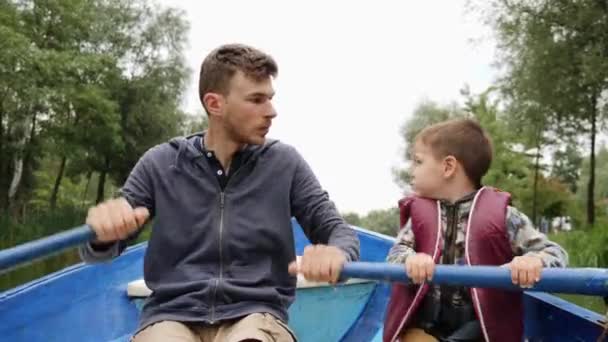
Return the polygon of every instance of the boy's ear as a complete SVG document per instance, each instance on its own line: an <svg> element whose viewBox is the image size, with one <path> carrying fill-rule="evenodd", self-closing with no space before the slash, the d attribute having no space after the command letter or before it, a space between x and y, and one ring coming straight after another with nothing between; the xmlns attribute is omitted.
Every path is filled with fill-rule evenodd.
<svg viewBox="0 0 608 342"><path fill-rule="evenodd" d="M444 170L443 171L444 177L447 178L451 177L455 174L457 166L457 161L455 157L450 155L444 158L443 166Z"/></svg>

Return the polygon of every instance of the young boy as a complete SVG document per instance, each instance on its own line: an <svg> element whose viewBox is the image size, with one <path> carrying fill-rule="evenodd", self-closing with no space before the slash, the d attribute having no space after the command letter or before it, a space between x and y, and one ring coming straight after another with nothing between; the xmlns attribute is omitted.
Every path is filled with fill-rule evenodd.
<svg viewBox="0 0 608 342"><path fill-rule="evenodd" d="M528 217L509 205L510 195L480 184L491 164L492 150L490 139L478 123L468 119L459 119L439 123L426 128L416 136L413 153L412 185L416 195L400 200L401 228L395 244L390 251L387 260L392 263L404 264L408 274L416 285L393 285L384 328L384 341L490 341L521 342L523 335L523 311L521 294L499 290L430 285L423 281L432 279L435 264L482 265L505 265L510 268L513 283L527 288L538 281L543 267L566 267L567 254L561 247L536 230Z"/></svg>

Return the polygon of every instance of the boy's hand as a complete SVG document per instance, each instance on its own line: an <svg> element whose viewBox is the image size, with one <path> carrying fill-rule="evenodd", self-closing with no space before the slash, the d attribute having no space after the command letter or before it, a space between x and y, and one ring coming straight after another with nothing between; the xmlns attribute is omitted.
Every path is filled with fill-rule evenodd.
<svg viewBox="0 0 608 342"><path fill-rule="evenodd" d="M520 256L516 257L507 265L511 271L511 275L513 284L519 285L522 287L531 287L540 280L541 272L543 267L543 263L541 257L528 255L529 256Z"/></svg>
<svg viewBox="0 0 608 342"><path fill-rule="evenodd" d="M405 267L408 275L414 284L421 284L426 280L430 281L433 277L435 265L433 258L429 255L424 253L418 253L408 257L405 263Z"/></svg>

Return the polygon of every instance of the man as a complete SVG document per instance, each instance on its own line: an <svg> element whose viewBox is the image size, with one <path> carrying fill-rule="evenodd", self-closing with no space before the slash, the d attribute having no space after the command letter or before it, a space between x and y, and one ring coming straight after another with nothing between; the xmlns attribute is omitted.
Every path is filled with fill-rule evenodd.
<svg viewBox="0 0 608 342"><path fill-rule="evenodd" d="M97 240L81 248L81 256L88 262L107 260L120 254L126 245L125 241L137 234L141 225L154 216L154 224L145 259L144 279L153 293L145 304L135 341L291 341L296 339L287 327L287 309L294 299L296 279L293 275L300 272L309 280L336 282L344 263L359 258L359 243L355 234L342 219L305 161L292 146L265 138L276 114L271 101L274 95L272 80L279 72L275 61L263 52L245 45L233 44L222 46L210 53L201 66L199 89L200 99L209 117L209 131L184 138L177 138L148 150L134 168L121 191L122 197L108 201L90 209L86 222L96 231ZM299 265L295 264L294 245L291 224L291 216L296 217L313 244L306 249Z"/></svg>

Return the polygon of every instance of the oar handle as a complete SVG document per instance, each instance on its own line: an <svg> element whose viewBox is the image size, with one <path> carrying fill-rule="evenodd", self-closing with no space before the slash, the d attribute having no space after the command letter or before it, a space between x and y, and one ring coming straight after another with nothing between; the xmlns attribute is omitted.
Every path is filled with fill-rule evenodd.
<svg viewBox="0 0 608 342"><path fill-rule="evenodd" d="M531 288L522 288L512 283L510 271L507 267L489 266L469 266L447 265L436 265L433 278L431 282L436 284L483 288L493 288L512 291L535 291L592 295L604 296L608 295L608 269L588 268L549 268L543 269L540 280ZM386 263L352 262L346 264L342 272L342 277L371 279L375 280L407 283L411 282L407 275L403 265Z"/></svg>
<svg viewBox="0 0 608 342"><path fill-rule="evenodd" d="M58 252L67 248L73 247L90 241L95 238L95 234L89 225L83 225L72 229L65 231L43 238L25 243L8 249L0 250L0 272L30 261Z"/></svg>

